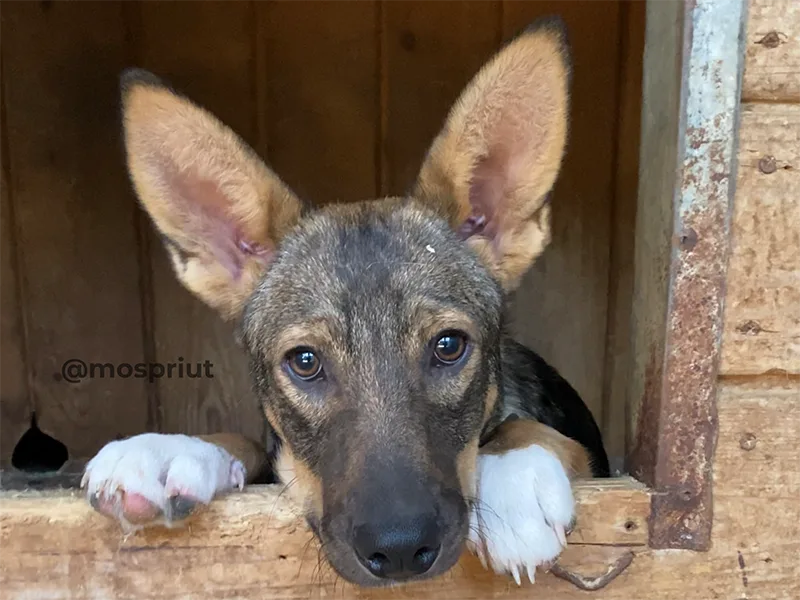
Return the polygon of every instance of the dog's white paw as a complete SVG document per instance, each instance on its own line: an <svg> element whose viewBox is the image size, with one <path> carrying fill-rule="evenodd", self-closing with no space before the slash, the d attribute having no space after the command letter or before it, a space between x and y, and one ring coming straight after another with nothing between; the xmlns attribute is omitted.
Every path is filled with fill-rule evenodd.
<svg viewBox="0 0 800 600"><path fill-rule="evenodd" d="M168 525L186 518L198 507L210 502L216 494L235 488L243 489L246 476L244 465L221 447L194 437L183 435L144 434L109 443L87 464L80 486L86 489L87 498L96 510L119 521L127 530L136 529L149 524L163 523Z"/></svg>
<svg viewBox="0 0 800 600"><path fill-rule="evenodd" d="M518 585L526 570L530 582L534 581L536 567L553 562L566 544L566 531L570 529L574 519L574 500L569 478L560 461L544 447L534 445L527 448L514 450L499 455L483 454L478 457L478 495L472 509L468 544L486 566L501 574L511 574Z"/></svg>

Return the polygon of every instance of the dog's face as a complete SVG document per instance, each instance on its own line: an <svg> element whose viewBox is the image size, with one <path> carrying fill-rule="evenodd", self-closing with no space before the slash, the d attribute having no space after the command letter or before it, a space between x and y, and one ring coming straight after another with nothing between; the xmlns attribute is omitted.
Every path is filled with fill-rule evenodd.
<svg viewBox="0 0 800 600"><path fill-rule="evenodd" d="M291 494L300 500L330 562L344 578L362 585L376 585L443 573L458 560L468 528L479 435L499 397L503 298L549 241L549 208L545 200L554 182L565 146L568 66L560 28L547 23L518 37L489 62L463 93L430 150L412 192L408 196L309 210L226 126L143 71L131 71L123 77L124 122L128 164L136 192L162 234L178 277L188 288L227 317L237 319L265 414L283 442L278 466Z"/></svg>
<svg viewBox="0 0 800 600"><path fill-rule="evenodd" d="M439 216L402 199L332 207L308 217L284 240L271 268L246 305L242 324L258 391L270 420L285 441L293 462L283 480L298 478L311 522L338 571L349 579L368 584L382 576L393 580L446 570L458 559L468 523L467 499L472 496L474 466L480 429L496 398L502 291L486 269Z"/></svg>

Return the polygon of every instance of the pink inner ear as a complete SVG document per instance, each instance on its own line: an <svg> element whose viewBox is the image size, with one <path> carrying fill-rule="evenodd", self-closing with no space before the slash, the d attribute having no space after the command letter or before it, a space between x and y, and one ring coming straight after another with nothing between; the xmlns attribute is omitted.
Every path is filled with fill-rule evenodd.
<svg viewBox="0 0 800 600"><path fill-rule="evenodd" d="M172 191L172 201L176 204L174 213L180 215L180 222L179 226L184 233L195 241L200 250L208 253L230 273L232 278L237 279L241 276L244 263L249 257L253 257L265 263L271 258L272 250L246 237L241 227L229 213L230 200L215 182L189 174L179 174L173 171L167 179L167 185Z"/></svg>
<svg viewBox="0 0 800 600"><path fill-rule="evenodd" d="M488 156L481 159L474 168L469 190L469 199L472 210L470 215L460 227L459 234L463 240L476 235L480 235L493 240L497 237L502 219L503 202L507 184L507 169L504 152L495 150Z"/></svg>
<svg viewBox="0 0 800 600"><path fill-rule="evenodd" d="M264 247L259 244L245 240L240 236L237 237L237 246L242 253L258 257L268 257L271 251L265 247Z"/></svg>

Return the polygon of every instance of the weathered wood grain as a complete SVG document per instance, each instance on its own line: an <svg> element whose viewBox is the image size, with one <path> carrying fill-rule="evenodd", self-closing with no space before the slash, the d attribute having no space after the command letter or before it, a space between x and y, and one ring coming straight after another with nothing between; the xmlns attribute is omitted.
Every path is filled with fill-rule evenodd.
<svg viewBox="0 0 800 600"><path fill-rule="evenodd" d="M68 493L0 493L0 588L8 600L24 598L81 599L206 599L225 597L248 599L343 597L386 599L425 597L452 599L529 598L579 599L588 596L566 581L540 573L534 586L527 583L518 589L510 579L489 574L469 555L448 574L433 581L384 591L358 591L336 580L324 562L320 563L316 544L284 501L276 498L275 488L257 488L219 500L187 530L146 532L124 537L117 526L92 512L81 499ZM724 385L719 397L719 436L715 465L715 510L710 552L651 550L645 546L627 545L614 527L594 540L614 547L576 542L577 534L591 540L588 530L601 531L629 501L621 498L624 493L637 503L640 497L634 487L616 482L582 482L577 486L579 526L569 539L573 542L560 563L572 571L589 576L601 572L623 552L633 551L633 562L611 584L591 596L600 600L716 598L735 600L793 600L800 595L800 505L797 499L800 448L796 444L800 414L800 385L791 382L778 387ZM741 441L747 432L756 438L755 447Z"/></svg>
<svg viewBox="0 0 800 600"><path fill-rule="evenodd" d="M658 381L661 377L662 365L658 354L667 341L664 323L668 303L671 232L673 213L672 199L675 189L675 178L679 168L678 117L680 110L680 91L682 50L676 32L683 22L683 4L676 2L653 2L647 4L647 43L644 56L643 89L638 200L635 227L634 291L631 318L630 356L632 364L627 371L628 383L626 391L626 449L629 454L635 450L636 436L640 422L656 424L655 416L646 419L640 416L644 398L653 391L647 389L648 380ZM653 455L643 462L653 467L657 458Z"/></svg>
<svg viewBox="0 0 800 600"><path fill-rule="evenodd" d="M2 5L3 86L10 171L20 269L24 280L28 360L31 388L41 429L65 443L73 457L90 456L109 438L143 432L147 421L147 399L143 379L98 377L71 384L61 378L61 364L70 359L116 364L140 362L143 358L138 255L134 219L137 210L126 179L117 126L117 76L124 63L125 45L121 3L86 3L19 2Z"/></svg>
<svg viewBox="0 0 800 600"><path fill-rule="evenodd" d="M0 172L0 308L0 368L2 372L0 379L0 465L10 463L14 447L30 423L33 406L29 393L24 340L23 312L21 306L15 225L9 190L7 141L6 136L6 120L4 106L0 105L0 126L2 165ZM0 65L0 74L6 75Z"/></svg>
<svg viewBox="0 0 800 600"><path fill-rule="evenodd" d="M797 500L800 496L800 469L798 463L800 432L800 382L784 380L756 381L740 385L725 385L718 401L727 418L721 419L715 461L715 492L726 496L754 500L763 499L765 509L772 500Z"/></svg>
<svg viewBox="0 0 800 600"><path fill-rule="evenodd" d="M176 363L180 357L188 363L211 361L213 378L162 378L157 380L159 407L155 427L158 431L200 434L234 431L261 440L264 434L264 418L252 392L246 357L236 343L233 328L178 283L162 245L148 219L143 218L152 272L152 335L156 360L163 363ZM248 3L211 2L197 3L126 3L127 21L133 46L131 54L136 63L164 78L194 101L211 111L255 148L260 140L255 116L258 102L255 92L254 53L255 9Z"/></svg>
<svg viewBox="0 0 800 600"><path fill-rule="evenodd" d="M726 375L756 375L770 372L800 374L800 105L770 104L747 104L742 109L739 149L739 169L732 228L732 252L729 263L721 372Z"/></svg>
<svg viewBox="0 0 800 600"><path fill-rule="evenodd" d="M620 52L622 57L619 94L618 123L616 138L616 163L615 188L610 223L611 229L605 369L603 384L602 431L605 445L611 461L612 470L622 465L625 454L626 400L630 360L631 332L631 315L633 300L634 256L639 167L639 150L641 127L643 53L645 37L646 3L634 1L622 3L621 41Z"/></svg>
<svg viewBox="0 0 800 600"><path fill-rule="evenodd" d="M255 2L259 23L258 63L266 72L263 88L262 120L266 129L266 155L272 167L300 196L314 203L363 200L377 196L377 150L379 138L378 31L378 4L370 0L362 2Z"/></svg>
<svg viewBox="0 0 800 600"><path fill-rule="evenodd" d="M580 481L575 484L575 495L579 510L579 517L574 529L569 537L570 543L582 544L638 546L647 544L648 533L647 522L650 512L650 498L645 486L628 477L622 477L617 479Z"/></svg>
<svg viewBox="0 0 800 600"><path fill-rule="evenodd" d="M411 2L387 2L382 5L381 39L382 125L381 161L382 195L405 195L412 186L429 146L442 127L449 110L463 88L480 68L496 51L500 42L500 1L471 3L458 1L429 2L416 0Z"/></svg>
<svg viewBox="0 0 800 600"><path fill-rule="evenodd" d="M79 492L0 492L0 544L4 548L0 562L0 581L10 600L31 592L55 598L186 598L230 596L239 597L312 597L337 584L326 565L319 565L317 543L277 486L258 486L215 502L187 528L176 530L149 530L125 537L117 525L93 512ZM650 498L645 488L633 480L577 481L578 526L568 539L577 547L599 545L642 547L647 541L646 516ZM476 572L483 584L507 586L508 580L486 577L473 559L468 559L443 581L459 581L467 573ZM581 553L572 552L571 565Z"/></svg>
<svg viewBox="0 0 800 600"><path fill-rule="evenodd" d="M795 0L749 0L749 11L746 38L746 54L742 96L744 102L763 101L800 102L800 4Z"/></svg>

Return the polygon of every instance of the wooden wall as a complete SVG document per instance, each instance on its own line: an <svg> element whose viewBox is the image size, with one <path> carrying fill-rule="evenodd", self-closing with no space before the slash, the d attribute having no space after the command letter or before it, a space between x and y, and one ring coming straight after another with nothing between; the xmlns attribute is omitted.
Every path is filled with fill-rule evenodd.
<svg viewBox="0 0 800 600"><path fill-rule="evenodd" d="M2 386L0 458L6 462L35 409L41 429L65 443L73 457L88 457L109 439L145 431L200 433L228 429L260 437L263 423L250 393L245 362L228 327L176 283L152 228L137 207L126 180L118 132L117 75L123 67L136 64L157 72L229 123L301 194L319 203L403 193L413 179L424 152L462 86L503 41L540 16L558 12L567 20L574 51L574 84L570 146L554 205L554 243L527 278L514 306L517 334L552 362L582 394L605 429L612 454L621 454L624 436L623 399L619 391L627 339L633 211L635 205L643 3L553 0L544 2L491 1L481 2L3 2L2 13ZM214 379L95 379L72 385L60 379L61 363L71 358L110 363L177 360L213 362Z"/></svg>

